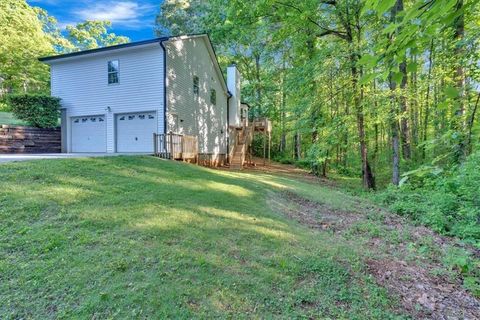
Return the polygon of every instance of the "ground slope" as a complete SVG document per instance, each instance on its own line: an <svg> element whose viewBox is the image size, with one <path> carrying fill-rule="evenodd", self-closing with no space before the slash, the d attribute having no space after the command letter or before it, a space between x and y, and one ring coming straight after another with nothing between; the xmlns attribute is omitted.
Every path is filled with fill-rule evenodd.
<svg viewBox="0 0 480 320"><path fill-rule="evenodd" d="M166 317L183 318L202 317L269 318L273 317L290 318L305 317L320 318L402 318L409 315L424 315L430 312L420 303L417 311L408 309L401 293L393 291L376 273L375 262L382 259L366 259L365 243L370 226L364 224L354 227L360 211L371 211L370 207L336 190L318 185L317 181L273 173L219 171L147 157L115 157L111 158L50 160L1 165L0 220L0 318L153 318ZM459 285L456 277L452 276L455 291L472 298ZM340 211L351 217L344 225L337 222ZM322 216L318 219L319 212L332 212L330 223ZM310 222L296 215L294 208L309 216ZM467 305L451 312L471 312ZM338 224L338 233L333 227Z"/></svg>

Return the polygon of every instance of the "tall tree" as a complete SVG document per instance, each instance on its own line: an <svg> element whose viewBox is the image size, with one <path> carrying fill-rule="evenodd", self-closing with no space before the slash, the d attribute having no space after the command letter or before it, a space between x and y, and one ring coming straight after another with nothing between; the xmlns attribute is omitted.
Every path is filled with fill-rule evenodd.
<svg viewBox="0 0 480 320"><path fill-rule="evenodd" d="M25 0L1 0L0 5L0 77L2 80L2 89L0 93L5 92L21 92L45 90L48 86L48 68L37 60L38 57L47 55L53 52L49 39L42 29L42 24L37 15L37 11L27 4Z"/></svg>
<svg viewBox="0 0 480 320"><path fill-rule="evenodd" d="M91 49L125 43L130 41L129 37L115 35L117 34L108 31L111 26L111 21L98 21L92 20L79 23L74 26L66 26L67 34L66 38L73 44L75 50L84 50Z"/></svg>

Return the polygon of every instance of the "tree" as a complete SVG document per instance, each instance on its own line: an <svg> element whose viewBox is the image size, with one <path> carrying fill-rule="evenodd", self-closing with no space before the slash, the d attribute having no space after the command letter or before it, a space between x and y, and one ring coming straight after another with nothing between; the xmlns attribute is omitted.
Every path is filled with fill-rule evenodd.
<svg viewBox="0 0 480 320"><path fill-rule="evenodd" d="M42 30L42 24L37 15L37 11L31 7L23 0L1 0L0 5L0 44L0 76L2 80L2 90L0 90L0 95L4 92L13 92L44 91L48 86L48 68L37 60L38 57L48 55L54 52L49 39Z"/></svg>
<svg viewBox="0 0 480 320"><path fill-rule="evenodd" d="M108 46L130 42L129 37L122 36L118 36L114 33L107 32L111 25L111 21L99 21L91 20L82 22L74 26L67 26L67 34L66 38L73 46L75 51L81 50L85 50Z"/></svg>

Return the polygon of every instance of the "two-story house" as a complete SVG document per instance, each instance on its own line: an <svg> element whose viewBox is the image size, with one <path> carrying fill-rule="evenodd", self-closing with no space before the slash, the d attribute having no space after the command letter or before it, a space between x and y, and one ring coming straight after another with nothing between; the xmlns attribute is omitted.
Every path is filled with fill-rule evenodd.
<svg viewBox="0 0 480 320"><path fill-rule="evenodd" d="M239 126L241 119L240 88L240 76L235 66L228 67L228 83L224 78L208 35L197 35L160 38L42 58L39 59L51 67L51 95L61 98L62 109L62 152L115 153L152 153L154 147L152 134L171 132L197 136L200 154L216 162L223 162L228 154L229 127Z"/></svg>

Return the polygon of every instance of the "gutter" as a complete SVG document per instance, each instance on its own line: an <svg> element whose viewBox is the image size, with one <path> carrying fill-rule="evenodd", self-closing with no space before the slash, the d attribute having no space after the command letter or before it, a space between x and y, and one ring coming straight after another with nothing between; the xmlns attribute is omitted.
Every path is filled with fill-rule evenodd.
<svg viewBox="0 0 480 320"><path fill-rule="evenodd" d="M232 96L232 95L229 91L227 97L227 126L226 130L227 140L226 138L227 144L226 157L227 163L230 163L229 154L230 156L229 144L230 146L229 135L229 110L230 100Z"/></svg>
<svg viewBox="0 0 480 320"><path fill-rule="evenodd" d="M167 134L167 51L165 46L164 45L164 41L167 41L162 39L158 42L162 48L164 53L163 56L164 86L164 95L163 99L164 115L164 134Z"/></svg>

